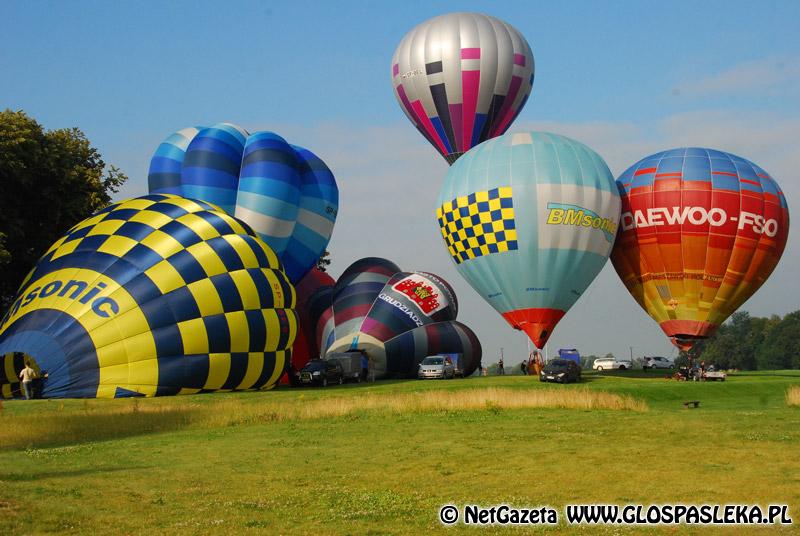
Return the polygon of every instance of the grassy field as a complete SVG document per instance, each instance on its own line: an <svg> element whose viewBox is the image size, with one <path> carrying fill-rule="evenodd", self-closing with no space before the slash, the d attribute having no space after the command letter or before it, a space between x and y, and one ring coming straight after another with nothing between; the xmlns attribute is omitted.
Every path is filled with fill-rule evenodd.
<svg viewBox="0 0 800 536"><path fill-rule="evenodd" d="M514 533L727 533L792 533L800 526L800 372L740 373L720 383L684 383L631 371L627 374L586 374L582 385L553 386L522 376L442 381L404 381L339 387L136 400L7 401L0 412L0 534L57 533L147 534L250 533L289 534L409 534L475 531L467 526L443 527L437 519L442 503L562 507L569 503L703 503L788 504L796 525L781 527L567 527L514 529ZM684 409L686 400L700 400L698 409ZM510 529L492 527L484 531L503 534Z"/></svg>

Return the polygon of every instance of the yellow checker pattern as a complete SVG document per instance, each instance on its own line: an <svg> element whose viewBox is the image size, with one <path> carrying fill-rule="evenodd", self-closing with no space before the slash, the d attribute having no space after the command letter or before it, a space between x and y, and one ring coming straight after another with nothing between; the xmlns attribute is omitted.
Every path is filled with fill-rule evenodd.
<svg viewBox="0 0 800 536"><path fill-rule="evenodd" d="M438 208L436 213L442 235L453 259L457 264L479 257L495 253L501 253L518 249L518 243L511 187L506 186L460 196Z"/></svg>
<svg viewBox="0 0 800 536"><path fill-rule="evenodd" d="M248 234L239 222L223 212L210 213L208 204L162 194L112 205L75 226L45 254L23 284L22 294L0 323L0 334L37 306L60 311L76 320L88 334L97 356L100 374L96 388L96 397L138 396L271 387L282 372L298 330L294 289L287 279L274 252L258 238ZM0 355L0 399L19 395L15 375L20 355ZM128 262L114 262L108 275L91 269L108 269L108 255ZM34 287L41 294L28 301L22 297ZM53 271L54 260L64 267ZM110 275L119 274L121 285ZM94 304L93 297L106 301Z"/></svg>

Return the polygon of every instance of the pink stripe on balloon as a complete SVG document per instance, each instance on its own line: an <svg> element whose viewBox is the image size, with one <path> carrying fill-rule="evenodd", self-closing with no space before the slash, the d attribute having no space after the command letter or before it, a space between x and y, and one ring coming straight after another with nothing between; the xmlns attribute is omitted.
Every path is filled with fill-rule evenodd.
<svg viewBox="0 0 800 536"><path fill-rule="evenodd" d="M396 90L404 108L412 118L414 125L431 144L436 144L436 137L431 138L430 134L422 127L422 120L418 115L408 98L403 86L401 85L397 85ZM423 116L427 121L427 119L423 111Z"/></svg>
<svg viewBox="0 0 800 536"><path fill-rule="evenodd" d="M397 76L399 73L399 64L394 64L392 68L392 74L393 76Z"/></svg>
<svg viewBox="0 0 800 536"><path fill-rule="evenodd" d="M516 114L516 110L512 107L520 88L522 80L519 76L513 76L507 95L499 112L498 115L502 119L491 133L492 137L502 134L506 131Z"/></svg>
<svg viewBox="0 0 800 536"><path fill-rule="evenodd" d="M425 112L420 100L417 100L412 103L412 107L420 121L421 125L427 132L431 139L439 149L443 155L447 155L448 151L439 137L434 127Z"/></svg>
<svg viewBox="0 0 800 536"><path fill-rule="evenodd" d="M403 86L401 85L396 86L396 90L404 108L411 116L418 120L414 121L415 126L419 126L419 121L407 96Z"/></svg>
<svg viewBox="0 0 800 536"><path fill-rule="evenodd" d="M480 59L481 55L481 48L461 48L461 59Z"/></svg>
<svg viewBox="0 0 800 536"><path fill-rule="evenodd" d="M462 71L462 96L463 104L462 115L463 119L462 130L462 144L461 149L466 152L471 146L472 134L477 106L480 81L480 71L476 70L470 71Z"/></svg>
<svg viewBox="0 0 800 536"><path fill-rule="evenodd" d="M526 64L526 57L522 54L515 54L514 57L514 64L516 65L523 66L523 68Z"/></svg>
<svg viewBox="0 0 800 536"><path fill-rule="evenodd" d="M452 129L454 134L456 147L456 152L462 152L463 144L462 137L457 134L462 131L462 112L463 104L451 104L448 106L452 125Z"/></svg>

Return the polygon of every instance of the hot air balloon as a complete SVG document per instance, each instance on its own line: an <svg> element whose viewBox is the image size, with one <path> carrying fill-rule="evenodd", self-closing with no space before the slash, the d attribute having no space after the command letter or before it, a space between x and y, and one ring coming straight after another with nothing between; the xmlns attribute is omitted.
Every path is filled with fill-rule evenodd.
<svg viewBox="0 0 800 536"><path fill-rule="evenodd" d="M281 377L281 383L286 384L292 381L289 375L293 371L300 371L309 360L319 358L320 351L315 334L316 329L312 317L311 297L317 295L323 291L332 289L336 281L326 273L314 267L296 286L297 303L295 308L298 316L298 331L292 348L289 373Z"/></svg>
<svg viewBox="0 0 800 536"><path fill-rule="evenodd" d="M472 330L455 320L458 308L456 297L450 285L438 276L424 272L403 272L392 262L379 258L364 258L354 263L343 273L332 290L324 289L311 299L312 308L318 311L321 303L328 305L319 313L317 321L317 335L322 354L362 350L374 360L376 377L412 377L416 375L419 363L430 354L461 354L460 366L465 376L472 374L481 360L481 345Z"/></svg>
<svg viewBox="0 0 800 536"><path fill-rule="evenodd" d="M422 23L406 34L394 54L391 67L392 82L396 98L408 118L420 132L451 164L466 151L487 139L503 134L517 116L530 95L534 74L534 58L528 42L514 27L496 18L478 13L452 13L435 17Z"/></svg>
<svg viewBox="0 0 800 536"><path fill-rule="evenodd" d="M221 123L211 127L184 129L168 137L157 149L151 160L148 178L150 194L170 193L215 204L226 212L248 223L276 253L291 281L298 282L315 264L329 242L338 209L338 190L334 176L322 160L309 150L291 144L273 132L249 133L240 127L227 123Z"/></svg>
<svg viewBox="0 0 800 536"><path fill-rule="evenodd" d="M689 351L698 339L709 337L724 321L761 286L777 265L787 242L789 217L786 199L776 182L760 167L745 159L726 152L702 148L679 148L648 156L627 169L617 180L622 202L621 228L611 258L616 271L636 301L659 325L677 347Z"/></svg>
<svg viewBox="0 0 800 536"><path fill-rule="evenodd" d="M22 285L14 302L0 323L0 394L11 398L23 356L49 375L41 394L46 398L65 397L73 398L151 396L272 387L282 372L297 330L295 292L273 251L245 224L205 202L160 193L113 204L73 227L44 254Z"/></svg>
<svg viewBox="0 0 800 536"><path fill-rule="evenodd" d="M606 262L613 245L619 219L620 202L614 179L602 158L583 144L556 134L531 132L504 135L478 145L463 156L450 168L440 193L436 215L444 241L458 271L481 296L515 328L523 330L538 348L543 348L558 322L594 279Z"/></svg>

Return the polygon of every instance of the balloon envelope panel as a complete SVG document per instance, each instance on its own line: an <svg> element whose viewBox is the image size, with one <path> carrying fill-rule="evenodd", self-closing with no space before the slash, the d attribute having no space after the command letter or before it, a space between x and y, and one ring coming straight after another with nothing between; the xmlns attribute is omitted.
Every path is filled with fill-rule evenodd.
<svg viewBox="0 0 800 536"><path fill-rule="evenodd" d="M310 270L325 250L330 239L338 210L338 189L334 176L322 160L309 150L291 144L273 132L256 132L251 134L236 125L221 123L207 128L184 129L170 136L158 148L151 161L149 177L150 193L171 193L212 203L247 223L278 255L291 281L297 282Z"/></svg>
<svg viewBox="0 0 800 536"><path fill-rule="evenodd" d="M425 272L403 272L392 262L379 258L366 258L356 262L345 271L331 292L320 292L312 298L317 312L317 332L323 354L361 349L373 358L377 376L408 376L416 373L418 363L427 355L439 353L458 353L464 356L463 364L469 367L480 360L480 344L469 328L455 321L458 305L452 287L439 276ZM319 311L319 304L328 304L325 309Z"/></svg>
<svg viewBox="0 0 800 536"><path fill-rule="evenodd" d="M312 317L312 296L326 290L330 292L336 281L326 273L314 267L296 286L297 300L296 309L298 317L298 330L296 339L292 347L291 358L291 367L298 372L310 359L319 358L320 352L315 333L315 327ZM281 383L289 383L287 376L282 376Z"/></svg>
<svg viewBox="0 0 800 536"><path fill-rule="evenodd" d="M498 19L484 14L462 12L442 15L423 22L408 33L402 40L393 57L391 67L392 84L399 104L409 119L426 139L452 164L460 155L481 142L504 133L522 109L532 89L534 74L534 58L528 42L514 27Z"/></svg>
<svg viewBox="0 0 800 536"><path fill-rule="evenodd" d="M0 356L22 351L50 374L43 391L43 397L106 397L149 396L270 387L282 371L297 330L294 289L281 269L276 255L246 225L209 204L162 193L113 204L75 226L44 255L26 279L6 316L0 321ZM9 384L3 386L3 396L11 393ZM6 370L6 382L14 380Z"/></svg>
<svg viewBox="0 0 800 536"><path fill-rule="evenodd" d="M678 346L688 350L695 339L711 336L720 324L758 289L775 268L785 247L788 235L789 217L786 199L777 183L762 168L743 158L717 150L701 148L679 148L651 155L634 164L617 179L622 201L621 227L611 259L621 279L636 300Z"/></svg>
<svg viewBox="0 0 800 536"><path fill-rule="evenodd" d="M620 200L612 175L601 157L583 144L555 134L531 132L504 135L480 144L459 159L449 170L439 196L437 218L445 243L458 271L482 297L514 327L525 331L538 348L543 347L556 324L595 278L607 260L613 244L619 219Z"/></svg>

